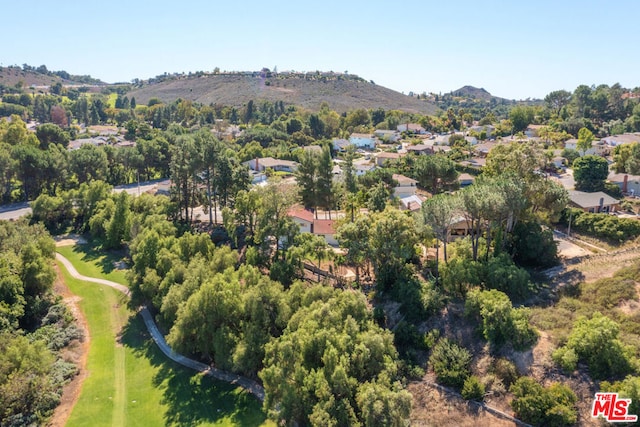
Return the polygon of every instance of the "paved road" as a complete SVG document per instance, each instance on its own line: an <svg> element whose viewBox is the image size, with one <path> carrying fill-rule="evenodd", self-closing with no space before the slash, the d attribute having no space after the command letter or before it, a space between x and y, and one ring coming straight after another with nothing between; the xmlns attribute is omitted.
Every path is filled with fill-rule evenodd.
<svg viewBox="0 0 640 427"><path fill-rule="evenodd" d="M0 220L15 220L32 213L32 210L28 203L19 203L0 206ZM114 187L113 192L118 193L122 191L125 191L131 195L136 196L143 193L157 190L159 184L165 181L165 179L160 180L141 182L139 186L136 184L123 185Z"/></svg>
<svg viewBox="0 0 640 427"><path fill-rule="evenodd" d="M0 220L16 220L23 216L30 214L32 210L28 203L20 203L8 205L0 206Z"/></svg>
<svg viewBox="0 0 640 427"><path fill-rule="evenodd" d="M124 185L115 186L113 190L114 193L118 193L124 191L131 195L137 196L150 191L154 191L158 189L158 184L163 183L167 179L158 179L160 180L147 181L136 183Z"/></svg>
<svg viewBox="0 0 640 427"><path fill-rule="evenodd" d="M257 382L241 376L223 371L197 361L188 358L174 351L166 342L162 334L157 327L148 309L144 306L140 308L140 313L149 332L160 349L167 357L183 366L196 370L219 380L228 382L235 385L239 385L257 397L260 401L264 401L265 395L264 388ZM70 261L60 254L56 252L56 257L65 267L73 278L85 281L109 286L129 296L130 292L128 288L118 283L103 279L84 276L78 272Z"/></svg>

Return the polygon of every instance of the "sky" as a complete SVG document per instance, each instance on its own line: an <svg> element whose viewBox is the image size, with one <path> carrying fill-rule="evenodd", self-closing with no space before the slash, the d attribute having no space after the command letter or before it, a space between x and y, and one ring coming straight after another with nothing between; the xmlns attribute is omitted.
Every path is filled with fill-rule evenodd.
<svg viewBox="0 0 640 427"><path fill-rule="evenodd" d="M504 0L392 1L328 0L311 2L274 0L269 1L237 0L222 1L168 0L67 0L63 1L35 0L24 2L4 0L0 5L2 15L0 65L46 65L49 70L64 70L74 74L87 74L107 82L128 82L135 78L145 79L168 72L211 71L216 67L229 71L254 71L265 67L278 70L347 72L404 93L446 93L466 85L481 87L495 95L510 99L542 98L552 90L573 90L579 85L619 84L628 88L640 87L640 28L636 22L640 12L640 0Z"/></svg>

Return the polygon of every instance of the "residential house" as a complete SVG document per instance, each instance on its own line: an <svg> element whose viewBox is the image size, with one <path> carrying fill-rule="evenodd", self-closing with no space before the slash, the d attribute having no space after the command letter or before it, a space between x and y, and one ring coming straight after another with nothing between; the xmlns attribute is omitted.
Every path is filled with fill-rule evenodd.
<svg viewBox="0 0 640 427"><path fill-rule="evenodd" d="M386 163L396 161L402 157L402 154L398 153L386 152L381 152L376 155L376 165L379 166L384 166Z"/></svg>
<svg viewBox="0 0 640 427"><path fill-rule="evenodd" d="M546 126L544 125L536 125L530 124L524 132L525 135L529 138L537 138L539 135L539 130Z"/></svg>
<svg viewBox="0 0 640 427"><path fill-rule="evenodd" d="M427 132L421 125L414 123L408 123L404 124L401 124L397 126L397 131L400 132L406 132L410 133L423 135L427 134Z"/></svg>
<svg viewBox="0 0 640 427"><path fill-rule="evenodd" d="M450 228L450 233L449 240L450 242L456 239L464 237L471 234L472 229L471 225L464 216L458 216L452 220Z"/></svg>
<svg viewBox="0 0 640 427"><path fill-rule="evenodd" d="M334 151L343 152L347 150L347 147L351 145L350 141L345 139L342 139L334 138L332 142L332 144Z"/></svg>
<svg viewBox="0 0 640 427"><path fill-rule="evenodd" d="M257 185L266 182L267 178L266 174L263 172L259 172L251 170L250 171L250 176L252 184Z"/></svg>
<svg viewBox="0 0 640 427"><path fill-rule="evenodd" d="M474 146L478 144L478 141L476 137L472 136L465 136L465 140L470 146Z"/></svg>
<svg viewBox="0 0 640 427"><path fill-rule="evenodd" d="M313 212L312 212L301 207L293 207L288 211L288 215L299 227L301 233L308 232L323 237L330 246L338 246L338 243L335 237L336 231L336 221L323 219L315 219Z"/></svg>
<svg viewBox="0 0 640 427"><path fill-rule="evenodd" d="M614 147L623 144L628 144L636 142L640 144L640 133L627 133L623 134L605 137L600 140L612 147Z"/></svg>
<svg viewBox="0 0 640 427"><path fill-rule="evenodd" d="M89 144L96 146L100 146L107 145L107 141L103 138L99 137L93 138L85 138L74 140L69 142L68 146L68 150L75 150L80 148L81 146Z"/></svg>
<svg viewBox="0 0 640 427"><path fill-rule="evenodd" d="M477 145L474 147L474 151L476 152L478 156L483 157L487 157L487 156L491 149L497 145L495 142L486 142Z"/></svg>
<svg viewBox="0 0 640 427"><path fill-rule="evenodd" d="M408 210L412 212L420 211L424 198L416 194L413 195L410 195L399 199L400 203L400 208L403 210Z"/></svg>
<svg viewBox="0 0 640 427"><path fill-rule="evenodd" d="M432 147L432 151L434 154L441 153L447 153L451 151L451 147L443 145L435 145L433 146Z"/></svg>
<svg viewBox="0 0 640 427"><path fill-rule="evenodd" d="M309 210L307 210L301 207L293 207L288 211L288 215L300 228L300 232L308 232L313 233L314 214Z"/></svg>
<svg viewBox="0 0 640 427"><path fill-rule="evenodd" d="M376 168L376 164L366 163L355 163L354 161L354 169L356 176L361 176L365 174L370 171L372 171Z"/></svg>
<svg viewBox="0 0 640 427"><path fill-rule="evenodd" d="M363 148L374 149L376 145L377 141L373 134L368 134L354 133L350 135L349 142L358 148Z"/></svg>
<svg viewBox="0 0 640 427"><path fill-rule="evenodd" d="M449 140L451 136L452 135L446 134L442 135L437 135L434 139L434 145L444 145L448 146L450 144Z"/></svg>
<svg viewBox="0 0 640 427"><path fill-rule="evenodd" d="M467 186L471 185L475 181L475 177L472 175L467 173L463 173L458 176L458 182L461 188L467 187Z"/></svg>
<svg viewBox="0 0 640 427"><path fill-rule="evenodd" d="M608 178L609 182L613 183L619 186L624 194L628 194L632 196L640 196L640 176L622 173L617 174L615 173L611 173Z"/></svg>
<svg viewBox="0 0 640 427"><path fill-rule="evenodd" d="M605 156L609 154L610 150L610 146L604 142L600 141L592 141L592 147L586 150L583 154L581 150L577 146L578 141L576 138L565 141L565 149L572 149L578 151L581 155L594 155Z"/></svg>
<svg viewBox="0 0 640 427"><path fill-rule="evenodd" d="M279 159L275 159L271 157L264 158L258 158L242 163L247 166L252 170L259 172L263 172L267 169L271 169L274 171L287 172L292 173L296 171L299 163L292 161Z"/></svg>
<svg viewBox="0 0 640 427"><path fill-rule="evenodd" d="M469 131L471 131L475 132L479 134L483 132L483 131L486 132L486 138L490 138L492 134L495 130L495 127L491 125L483 125L485 126L480 125L476 125L469 128Z"/></svg>
<svg viewBox="0 0 640 427"><path fill-rule="evenodd" d="M422 144L417 144L415 145L408 145L406 148L407 153L412 153L418 155L429 155L434 153L434 148L432 145Z"/></svg>
<svg viewBox="0 0 640 427"><path fill-rule="evenodd" d="M401 136L399 132L398 131L388 130L375 130L373 135L383 141L387 142L394 143L400 140Z"/></svg>
<svg viewBox="0 0 640 427"><path fill-rule="evenodd" d="M400 174L393 174L392 179L398 183L393 190L393 196L401 199L405 197L412 196L416 194L417 186L417 181L413 179Z"/></svg>
<svg viewBox="0 0 640 427"><path fill-rule="evenodd" d="M459 165L470 167L477 169L480 169L486 165L486 159L481 157L475 157L468 160L461 161Z"/></svg>
<svg viewBox="0 0 640 427"><path fill-rule="evenodd" d="M331 246L336 247L340 245L335 237L336 231L336 220L331 220L319 219L314 221L313 226L313 234L324 237L325 241Z"/></svg>
<svg viewBox="0 0 640 427"><path fill-rule="evenodd" d="M615 212L619 205L619 201L603 192L597 192L589 193L575 190L573 191L569 191L570 204L581 209L586 212L595 213L604 213Z"/></svg>

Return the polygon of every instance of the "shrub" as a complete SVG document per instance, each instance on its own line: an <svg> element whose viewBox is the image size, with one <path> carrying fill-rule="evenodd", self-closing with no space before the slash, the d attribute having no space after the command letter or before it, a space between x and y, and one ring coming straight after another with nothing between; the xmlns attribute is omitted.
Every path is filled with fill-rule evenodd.
<svg viewBox="0 0 640 427"><path fill-rule="evenodd" d="M440 383L458 388L462 387L466 378L470 375L469 367L471 360L471 355L468 350L450 341L446 338L441 338L434 347L431 355L429 359L429 363L436 374L437 379Z"/></svg>
<svg viewBox="0 0 640 427"><path fill-rule="evenodd" d="M568 351L573 350L579 360L586 362L589 367L590 375L595 379L600 379L623 376L630 373L634 364L632 360L632 350L618 339L619 331L619 325L614 321L596 311L590 319L582 317L577 320L565 346L557 350L554 354L554 361L564 367L571 368L572 355Z"/></svg>
<svg viewBox="0 0 640 427"><path fill-rule="evenodd" d="M483 400L485 392L485 386L480 381L478 377L474 375L470 375L464 382L463 388L461 393L463 398L467 400Z"/></svg>
<svg viewBox="0 0 640 427"><path fill-rule="evenodd" d="M484 291L475 289L469 292L465 307L466 317L475 318L479 321L483 337L493 345L500 346L509 341L513 344L514 348L521 349L528 347L537 339L536 331L529 325L529 312L525 309L514 309L508 296L504 293L495 289Z"/></svg>
<svg viewBox="0 0 640 427"><path fill-rule="evenodd" d="M562 222L567 225L569 217L572 216L572 229L595 237L609 240L615 242L623 242L640 236L640 222L634 219L624 218L602 213L587 213L577 209L566 209L563 213Z"/></svg>
<svg viewBox="0 0 640 427"><path fill-rule="evenodd" d="M503 382L506 387L510 387L518 378L519 374L516 367L514 363L506 359L501 358L496 360L493 367L493 373Z"/></svg>
<svg viewBox="0 0 640 427"><path fill-rule="evenodd" d="M535 425L557 426L570 425L574 424L577 420L577 412L575 408L575 404L577 400L575 393L568 387L559 383L555 383L549 387L545 388L530 377L521 377L511 386L510 390L514 395L514 399L511 404L512 408L516 414L522 421Z"/></svg>
<svg viewBox="0 0 640 427"><path fill-rule="evenodd" d="M423 337L415 326L405 321L401 321L396 327L394 333L394 343L401 357L406 359L413 360L415 355L415 350L420 350L424 348L424 341Z"/></svg>
<svg viewBox="0 0 640 427"><path fill-rule="evenodd" d="M554 351L552 355L554 362L560 366L565 372L570 373L574 371L577 367L578 357L574 349L565 347L561 347Z"/></svg>

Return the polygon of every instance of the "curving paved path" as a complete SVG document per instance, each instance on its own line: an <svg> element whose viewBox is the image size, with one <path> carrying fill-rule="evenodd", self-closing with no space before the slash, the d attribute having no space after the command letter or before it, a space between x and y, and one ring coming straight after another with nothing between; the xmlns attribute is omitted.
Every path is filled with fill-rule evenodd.
<svg viewBox="0 0 640 427"><path fill-rule="evenodd" d="M254 395L261 401L264 401L265 395L264 388L257 382L242 376L226 372L189 358L174 351L166 342L162 334L155 323L151 314L146 306L142 306L139 311L150 334L162 352L170 359L183 366L203 373L216 379L240 386ZM130 292L127 287L115 282L104 279L96 278L85 276L79 273L70 261L60 254L56 252L56 259L60 261L68 271L71 276L77 279L89 282L105 285L113 288L129 296Z"/></svg>

